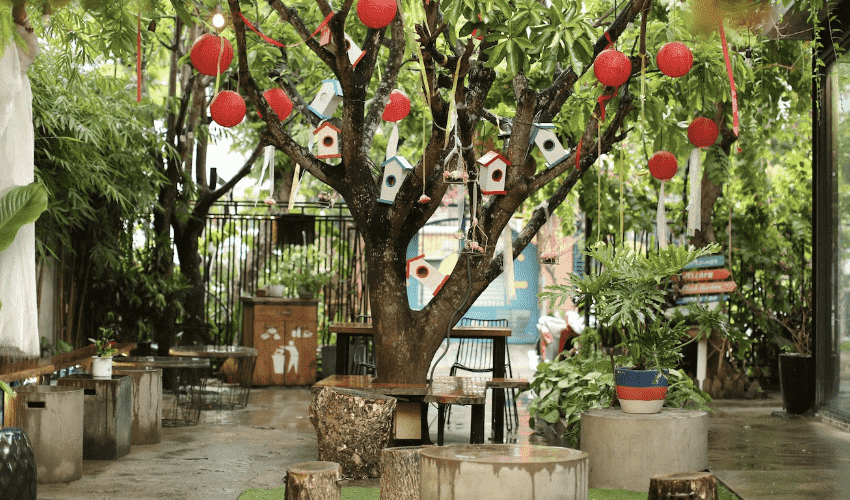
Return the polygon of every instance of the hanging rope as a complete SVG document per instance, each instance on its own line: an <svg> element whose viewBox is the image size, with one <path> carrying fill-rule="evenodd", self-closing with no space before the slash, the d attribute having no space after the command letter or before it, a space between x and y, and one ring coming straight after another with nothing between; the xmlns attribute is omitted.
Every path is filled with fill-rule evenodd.
<svg viewBox="0 0 850 500"><path fill-rule="evenodd" d="M333 16L334 12L329 13L315 31L311 35L310 37L295 44L287 45L281 43L260 32L240 11L238 14L245 24L260 37L267 42L273 45L283 48L288 48L295 47L316 36L328 23Z"/></svg>

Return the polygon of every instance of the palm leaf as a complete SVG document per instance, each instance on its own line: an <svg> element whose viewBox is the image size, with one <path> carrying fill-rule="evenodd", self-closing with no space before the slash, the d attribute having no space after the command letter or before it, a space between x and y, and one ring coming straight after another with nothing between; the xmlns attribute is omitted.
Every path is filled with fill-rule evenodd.
<svg viewBox="0 0 850 500"><path fill-rule="evenodd" d="M41 184L34 183L24 186L18 186L11 189L0 200L0 253L11 244L20 228L25 225L34 222L47 207L48 200L46 189Z"/></svg>

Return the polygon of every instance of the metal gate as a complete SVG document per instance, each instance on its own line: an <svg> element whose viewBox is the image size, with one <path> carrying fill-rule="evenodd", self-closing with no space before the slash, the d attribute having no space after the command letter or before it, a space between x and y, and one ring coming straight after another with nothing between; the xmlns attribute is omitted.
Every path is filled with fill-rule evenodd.
<svg viewBox="0 0 850 500"><path fill-rule="evenodd" d="M266 275L282 266L303 265L294 263L288 258L295 247L308 244L320 251L321 259L310 263L315 270L334 270L334 278L323 290L319 311L319 325L323 343L328 343L327 324L332 321L352 321L359 315L369 315L369 304L366 283L366 263L362 239L346 206L325 207L315 204L296 204L293 211L283 214L262 204L247 202L219 202L212 207L207 217L200 250L203 261L202 270L204 279L207 320L212 326L211 337L221 345L237 345L241 343L242 319L242 306L239 297L253 295Z"/></svg>

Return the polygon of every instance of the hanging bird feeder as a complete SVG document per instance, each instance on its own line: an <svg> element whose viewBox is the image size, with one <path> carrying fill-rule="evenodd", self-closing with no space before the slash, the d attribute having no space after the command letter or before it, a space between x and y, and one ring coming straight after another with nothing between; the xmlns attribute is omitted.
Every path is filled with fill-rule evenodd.
<svg viewBox="0 0 850 500"><path fill-rule="evenodd" d="M210 114L213 120L222 127L232 127L238 125L244 119L246 112L246 106L243 98L235 92L229 90L225 90L216 95L211 102L210 107Z"/></svg>
<svg viewBox="0 0 850 500"><path fill-rule="evenodd" d="M543 225L540 230L541 241L539 247L540 252L539 259L541 264L553 265L558 263L561 251L558 239L555 235L555 228L556 222L554 218L549 215L547 202L543 202L542 207L544 210L546 221Z"/></svg>
<svg viewBox="0 0 850 500"><path fill-rule="evenodd" d="M207 33L202 35L196 39L192 46L190 53L190 59L192 64L199 73L209 76L216 76L224 71L228 68L232 61L234 54L232 46L226 38Z"/></svg>
<svg viewBox="0 0 850 500"><path fill-rule="evenodd" d="M684 44L679 42L671 42L664 45L659 51L656 56L656 63L661 72L667 76L675 78L681 77L687 74L691 69L693 62L693 55L689 48Z"/></svg>
<svg viewBox="0 0 850 500"><path fill-rule="evenodd" d="M614 87L618 87L625 83L630 77L632 69L631 62L627 56L621 52L614 49L606 49L601 52L594 61L594 74L598 81L607 86Z"/></svg>

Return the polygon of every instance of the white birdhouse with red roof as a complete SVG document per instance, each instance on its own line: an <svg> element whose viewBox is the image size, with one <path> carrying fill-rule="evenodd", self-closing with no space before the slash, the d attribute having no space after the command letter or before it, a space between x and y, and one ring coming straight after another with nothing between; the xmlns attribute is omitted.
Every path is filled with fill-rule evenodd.
<svg viewBox="0 0 850 500"><path fill-rule="evenodd" d="M505 183L506 167L511 163L500 154L494 151L490 151L477 160L480 169L479 182L482 194L486 195L507 194L504 189Z"/></svg>
<svg viewBox="0 0 850 500"><path fill-rule="evenodd" d="M341 102L343 94L341 86L338 80L332 79L324 80L320 89L313 101L308 107L312 111L324 119L329 119Z"/></svg>
<svg viewBox="0 0 850 500"><path fill-rule="evenodd" d="M407 277L415 279L428 289L433 291L433 295L436 295L449 277L441 274L438 269L426 261L423 254L407 261Z"/></svg>
<svg viewBox="0 0 850 500"><path fill-rule="evenodd" d="M546 161L547 168L551 168L557 165L566 159L568 155L554 131L555 127L552 123L534 123L532 133L532 141L536 144Z"/></svg>
<svg viewBox="0 0 850 500"><path fill-rule="evenodd" d="M409 171L413 170L413 166L404 157L396 155L385 161L382 165L384 172L381 189L380 198L376 201L387 204L393 204L396 195Z"/></svg>
<svg viewBox="0 0 850 500"><path fill-rule="evenodd" d="M328 122L323 122L319 127L314 130L314 136L318 146L318 151L316 157L320 159L331 158L337 158L341 157L339 146L340 129Z"/></svg>
<svg viewBox="0 0 850 500"><path fill-rule="evenodd" d="M349 59L350 63L354 68L365 54L347 33L344 33L345 41L345 46ZM321 46L326 46L331 52L335 52L336 49L331 32L329 27L325 26L321 32L319 42Z"/></svg>

